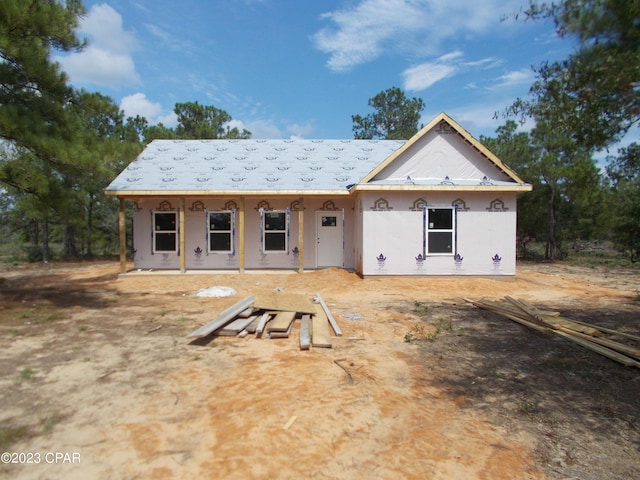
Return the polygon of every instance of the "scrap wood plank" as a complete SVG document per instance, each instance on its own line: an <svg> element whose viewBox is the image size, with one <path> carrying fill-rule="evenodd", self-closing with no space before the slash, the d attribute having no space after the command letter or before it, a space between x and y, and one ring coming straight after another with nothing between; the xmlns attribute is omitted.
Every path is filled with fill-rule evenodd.
<svg viewBox="0 0 640 480"><path fill-rule="evenodd" d="M329 323L326 315L321 305L316 303L316 312L313 316L311 323L312 323L312 347L332 348L332 343Z"/></svg>
<svg viewBox="0 0 640 480"><path fill-rule="evenodd" d="M254 301L255 296L249 296L229 307L219 314L214 320L194 331L187 336L189 338L200 338L205 337L220 328L223 327L229 323L241 312L248 308Z"/></svg>
<svg viewBox="0 0 640 480"><path fill-rule="evenodd" d="M550 325L554 329L564 328L585 334L594 337L602 337L603 333L598 329L579 324L571 320L561 317L550 317L546 319L546 323Z"/></svg>
<svg viewBox="0 0 640 480"><path fill-rule="evenodd" d="M575 331L567 327L560 325L559 318L543 316L545 322L541 325L537 319L531 316L522 319L522 315L511 315L508 308L494 302L482 301L476 301L464 299L477 307L493 311L513 320L539 330L548 327L547 331L554 333L595 352L614 360L626 366L634 366L640 368L640 361L639 361L609 347L617 343L616 348L622 344L595 336ZM552 319L556 322L556 326L553 326L550 321ZM576 324L567 319L561 319ZM608 342L608 347L602 344Z"/></svg>
<svg viewBox="0 0 640 480"><path fill-rule="evenodd" d="M291 311L312 314L316 311L310 298L302 294L265 290L258 290L255 296L254 308L265 310L286 311Z"/></svg>
<svg viewBox="0 0 640 480"><path fill-rule="evenodd" d="M261 315L256 315L254 321L249 324L246 328L246 331L249 333L254 334L260 321L261 317Z"/></svg>
<svg viewBox="0 0 640 480"><path fill-rule="evenodd" d="M289 326L287 330L283 332L284 331L271 331L269 334L270 338L274 339L275 338L288 338L293 328L295 322L293 321L292 321Z"/></svg>
<svg viewBox="0 0 640 480"><path fill-rule="evenodd" d="M509 308L508 306L495 302L485 300L481 301L476 301L465 298L465 301L472 304L477 307L482 309L492 311L508 318L516 322L541 332L546 332L551 329L549 326L533 318L514 308Z"/></svg>
<svg viewBox="0 0 640 480"><path fill-rule="evenodd" d="M322 307L333 330L337 336L341 336L342 332L326 304L322 298L319 293L316 293L316 300Z"/></svg>
<svg viewBox="0 0 640 480"><path fill-rule="evenodd" d="M573 322L590 327L596 328L601 331L615 336L620 336L632 340L640 342L640 336L635 336L637 335L630 334L616 330L607 328L600 326L584 322L577 320L572 320Z"/></svg>
<svg viewBox="0 0 640 480"><path fill-rule="evenodd" d="M610 339L595 337L569 329L570 328L559 327L559 330L585 340L598 344L639 360L640 360L640 349L632 347Z"/></svg>
<svg viewBox="0 0 640 480"><path fill-rule="evenodd" d="M253 315L253 317L245 318L238 317L234 320L228 324L217 331L217 334L221 336L233 336L237 335L242 331L258 317Z"/></svg>
<svg viewBox="0 0 640 480"><path fill-rule="evenodd" d="M640 368L640 362L608 348L600 345L598 345L589 340L585 340L567 332L558 330L552 330L557 334L584 347L609 358L618 362L626 366L632 366Z"/></svg>
<svg viewBox="0 0 640 480"><path fill-rule="evenodd" d="M557 311L543 310L539 308L534 306L527 301L523 299L518 299L518 302L527 307L531 308L538 313L545 316L551 316L556 317L561 315L561 313Z"/></svg>
<svg viewBox="0 0 640 480"><path fill-rule="evenodd" d="M603 336L602 332L594 328L585 326L559 316L549 316L542 313L536 308L526 303L508 296L504 298L527 314L539 321L546 324L555 329L562 327L566 328L592 336L596 337Z"/></svg>
<svg viewBox="0 0 640 480"><path fill-rule="evenodd" d="M536 320L542 323L545 323L545 319L539 310L533 306L524 303L511 297L507 296L506 295L505 299L514 306L519 309L526 314Z"/></svg>
<svg viewBox="0 0 640 480"><path fill-rule="evenodd" d="M256 328L256 335L259 339L262 335L265 327L269 320L270 320L271 316L269 313L264 313L261 318Z"/></svg>
<svg viewBox="0 0 640 480"><path fill-rule="evenodd" d="M278 313L275 317L269 324L267 330L269 333L274 332L286 332L290 327L294 320L296 315L296 311L283 311Z"/></svg>
<svg viewBox="0 0 640 480"><path fill-rule="evenodd" d="M311 345L310 330L310 320L311 316L307 314L302 316L300 327L300 333L299 338L300 346L300 350L309 350Z"/></svg>
<svg viewBox="0 0 640 480"><path fill-rule="evenodd" d="M248 317L252 316L252 314L254 310L251 306L250 308L248 308L242 312L238 314L238 317L248 318Z"/></svg>

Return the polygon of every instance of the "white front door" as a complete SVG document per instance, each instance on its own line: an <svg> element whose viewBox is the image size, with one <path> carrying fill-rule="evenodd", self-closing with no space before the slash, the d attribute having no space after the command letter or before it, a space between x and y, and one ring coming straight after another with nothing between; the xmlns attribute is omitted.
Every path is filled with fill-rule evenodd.
<svg viewBox="0 0 640 480"><path fill-rule="evenodd" d="M317 241L316 250L316 263L317 267L342 266L343 262L343 211L316 211L316 237Z"/></svg>

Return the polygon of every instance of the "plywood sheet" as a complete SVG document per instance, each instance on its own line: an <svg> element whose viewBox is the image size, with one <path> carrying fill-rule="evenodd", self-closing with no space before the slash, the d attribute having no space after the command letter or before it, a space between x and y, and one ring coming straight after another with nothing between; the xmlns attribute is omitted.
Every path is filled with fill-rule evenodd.
<svg viewBox="0 0 640 480"><path fill-rule="evenodd" d="M302 294L290 293L278 291L266 290L258 290L255 295L255 300L253 306L257 309L268 310L287 311L312 314L315 313L315 308L310 298Z"/></svg>

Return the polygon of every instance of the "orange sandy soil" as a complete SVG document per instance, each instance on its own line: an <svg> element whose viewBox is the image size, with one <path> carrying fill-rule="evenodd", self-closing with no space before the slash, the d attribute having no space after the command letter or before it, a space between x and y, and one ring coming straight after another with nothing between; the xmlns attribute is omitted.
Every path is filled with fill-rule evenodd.
<svg viewBox="0 0 640 480"><path fill-rule="evenodd" d="M444 353L429 357L429 349L463 331L455 314L447 318L449 331L437 333L434 319L420 313L415 306L439 305L440 316L464 307L471 322L483 323L487 317L462 299L499 298L509 295L553 308L609 309L624 303L637 316L639 276L635 271L621 272L554 266L522 265L514 281L473 278L366 278L334 268L301 274L130 274L118 276L118 264L98 262L37 267L13 267L0 272L0 427L16 436L5 451L41 453L40 464L0 464L1 479L136 479L210 478L231 479L266 478L401 479L522 479L571 478L556 461L556 474L540 456L541 438L525 424L500 421L500 415L475 406L473 396L439 381L447 372L458 373L469 367ZM298 350L298 324L289 339L215 337L197 346L185 336L214 318L222 310L259 289L280 287L290 293L321 294L344 332L333 340L333 349ZM214 286L233 287L238 295L224 298L195 298L197 290ZM46 452L80 453L80 464L44 462ZM505 320L492 320L522 337L539 335ZM605 359L605 368L629 370ZM452 349L465 350L465 344L453 344ZM407 343L409 332L420 333Z"/></svg>

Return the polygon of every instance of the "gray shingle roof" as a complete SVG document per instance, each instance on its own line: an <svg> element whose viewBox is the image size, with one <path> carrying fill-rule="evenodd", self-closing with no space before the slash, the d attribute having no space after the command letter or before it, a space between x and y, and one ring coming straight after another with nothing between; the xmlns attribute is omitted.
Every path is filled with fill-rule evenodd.
<svg viewBox="0 0 640 480"><path fill-rule="evenodd" d="M348 185L356 184L391 154L403 145L406 141L384 140L252 140L155 140L107 187L107 191L122 192L198 192L313 191L345 191Z"/></svg>

